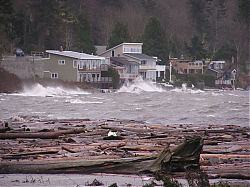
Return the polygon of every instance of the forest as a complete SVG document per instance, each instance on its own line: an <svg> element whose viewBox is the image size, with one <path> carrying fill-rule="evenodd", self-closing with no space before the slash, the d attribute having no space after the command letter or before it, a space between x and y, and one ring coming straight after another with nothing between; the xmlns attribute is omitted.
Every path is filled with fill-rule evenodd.
<svg viewBox="0 0 250 187"><path fill-rule="evenodd" d="M95 45L105 45L109 48L122 42L143 42L143 52L149 55L158 56L164 63L168 61L169 56L179 58L182 56L189 58L202 60L202 59L225 60L228 62L237 64L242 72L247 72L247 63L249 63L249 24L250 0L244 0L145 0L1 0L0 7L0 54L13 54L14 48L22 48L27 55L32 51L43 51L47 49L59 49L59 46L63 46L65 50L71 50L88 53L96 53Z"/></svg>

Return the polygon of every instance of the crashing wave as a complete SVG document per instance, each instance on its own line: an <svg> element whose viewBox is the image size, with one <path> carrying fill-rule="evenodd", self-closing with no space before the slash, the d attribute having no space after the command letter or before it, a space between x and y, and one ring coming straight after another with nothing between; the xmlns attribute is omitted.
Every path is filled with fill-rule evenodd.
<svg viewBox="0 0 250 187"><path fill-rule="evenodd" d="M132 82L128 82L123 85L117 92L123 92L132 93L136 93L138 94L142 92L164 92L164 91L161 87L150 81L146 81L144 80L140 77L138 77Z"/></svg>
<svg viewBox="0 0 250 187"><path fill-rule="evenodd" d="M46 97L63 96L76 95L80 95L84 94L85 95L90 93L86 92L79 88L73 89L69 89L57 86L58 87L53 87L47 86L49 87L44 87L44 86L40 84L36 84L30 87L25 86L22 92L17 95L26 96L37 96Z"/></svg>

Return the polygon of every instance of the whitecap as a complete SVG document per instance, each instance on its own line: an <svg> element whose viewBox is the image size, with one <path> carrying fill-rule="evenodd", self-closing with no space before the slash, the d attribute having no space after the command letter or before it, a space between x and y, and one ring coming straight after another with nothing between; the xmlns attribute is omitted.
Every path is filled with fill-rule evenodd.
<svg viewBox="0 0 250 187"><path fill-rule="evenodd" d="M104 102L98 101L83 101L79 99L68 99L70 100L65 100L66 103L77 104L101 104Z"/></svg>
<svg viewBox="0 0 250 187"><path fill-rule="evenodd" d="M118 93L122 92L133 93L140 94L142 92L164 92L164 90L159 86L151 81L146 81L144 80L140 77L139 77L136 79L131 83L129 82L125 84L117 91Z"/></svg>
<svg viewBox="0 0 250 187"><path fill-rule="evenodd" d="M27 96L32 96L49 97L63 97L71 95L84 95L89 94L89 93L79 88L72 89L64 88L59 86L55 87L51 87L51 86L46 87L40 84L36 84L30 87L25 86L22 92L17 94L12 94L14 95Z"/></svg>

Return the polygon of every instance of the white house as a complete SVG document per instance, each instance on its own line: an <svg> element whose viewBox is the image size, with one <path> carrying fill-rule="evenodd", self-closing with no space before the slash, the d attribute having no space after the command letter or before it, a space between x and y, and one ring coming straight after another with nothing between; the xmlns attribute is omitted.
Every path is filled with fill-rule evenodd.
<svg viewBox="0 0 250 187"><path fill-rule="evenodd" d="M209 69L218 70L223 70L225 67L225 61L211 61L208 66Z"/></svg>
<svg viewBox="0 0 250 187"><path fill-rule="evenodd" d="M123 43L121 44L120 44L99 54L99 55L107 58L108 57L125 57L129 62L138 63L139 65L139 72L138 70L139 75L141 75L143 79L148 80L156 81L156 63L157 59L155 58L142 53L142 49L143 43Z"/></svg>
<svg viewBox="0 0 250 187"><path fill-rule="evenodd" d="M165 79L166 75L166 66L164 65L156 65L156 76L158 80L159 78L161 82L162 79Z"/></svg>

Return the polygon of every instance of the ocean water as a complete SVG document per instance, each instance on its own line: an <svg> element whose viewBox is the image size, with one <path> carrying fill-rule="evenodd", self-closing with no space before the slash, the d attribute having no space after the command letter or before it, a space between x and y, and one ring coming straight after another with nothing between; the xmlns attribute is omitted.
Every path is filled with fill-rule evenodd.
<svg viewBox="0 0 250 187"><path fill-rule="evenodd" d="M0 94L0 120L6 120L10 118L15 118L23 116L35 116L44 119L65 119L86 118L95 120L108 119L119 119L144 121L148 123L167 124L209 124L249 126L249 109L250 105L249 98L249 91L235 90L205 90L189 89L184 86L181 88L164 88L154 83L145 81L138 79L133 83L129 83L123 86L117 91L109 93L102 93L96 90L67 89L60 87L45 87L39 84L34 85L28 88L25 86L22 92L13 94Z"/></svg>

